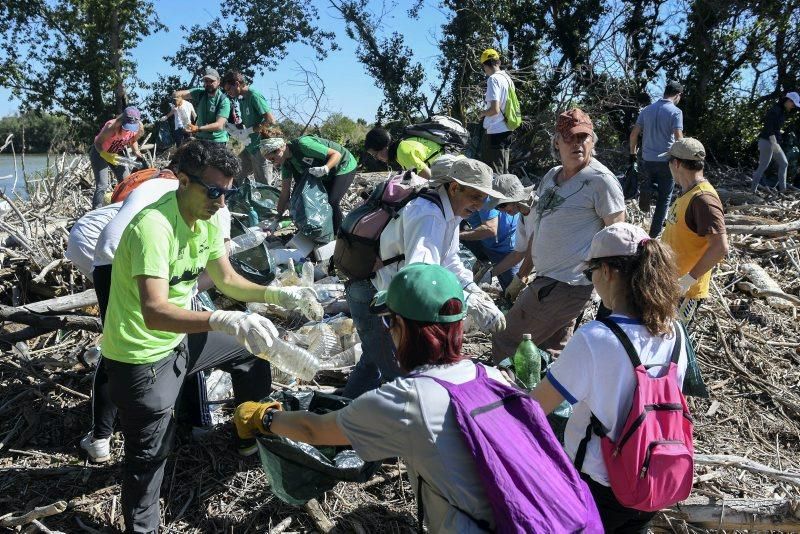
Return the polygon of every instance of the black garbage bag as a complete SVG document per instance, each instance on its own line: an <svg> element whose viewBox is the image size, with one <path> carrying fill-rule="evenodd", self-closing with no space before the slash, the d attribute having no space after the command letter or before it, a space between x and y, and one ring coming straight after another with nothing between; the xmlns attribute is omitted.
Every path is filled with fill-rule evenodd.
<svg viewBox="0 0 800 534"><path fill-rule="evenodd" d="M244 251L231 256L229 259L232 266L240 275L254 283L261 285L267 285L275 279L277 272L276 266L273 258L267 246L267 242L265 241L255 247ZM244 224L236 217L232 217L231 222L231 238L235 238L243 234L248 231Z"/></svg>
<svg viewBox="0 0 800 534"><path fill-rule="evenodd" d="M380 462L365 462L350 447L318 447L273 435L257 436L260 460L273 493L284 502L295 505L301 505L331 489L339 482L366 482L372 477L380 466ZM344 408L352 401L348 398L312 391L284 391L271 394L269 399L280 401L285 411L307 410L320 415Z"/></svg>
<svg viewBox="0 0 800 534"><path fill-rule="evenodd" d="M259 222L275 217L278 200L280 196L280 190L272 186L260 183L250 177L242 181L244 182L239 185L239 192L231 199L227 203L231 212L244 214L249 216L251 209L254 211Z"/></svg>

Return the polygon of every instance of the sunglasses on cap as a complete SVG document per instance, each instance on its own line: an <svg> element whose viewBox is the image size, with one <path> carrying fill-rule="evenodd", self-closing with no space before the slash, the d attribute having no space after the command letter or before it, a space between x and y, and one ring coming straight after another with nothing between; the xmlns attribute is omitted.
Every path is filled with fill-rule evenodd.
<svg viewBox="0 0 800 534"><path fill-rule="evenodd" d="M213 200L223 196L226 201L238 193L239 189L235 187L228 189L215 186L210 186L204 183L200 177L191 174L185 173L189 178L191 182L201 185L206 189L206 194L208 198Z"/></svg>

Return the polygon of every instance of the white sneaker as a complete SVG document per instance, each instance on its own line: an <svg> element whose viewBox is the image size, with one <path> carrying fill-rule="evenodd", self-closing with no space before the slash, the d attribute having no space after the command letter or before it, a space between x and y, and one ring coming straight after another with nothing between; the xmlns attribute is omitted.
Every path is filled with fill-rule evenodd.
<svg viewBox="0 0 800 534"><path fill-rule="evenodd" d="M110 438L98 439L93 439L93 434L91 431L81 440L80 444L81 448L85 450L90 461L94 463L103 463L108 461L111 459L110 452Z"/></svg>

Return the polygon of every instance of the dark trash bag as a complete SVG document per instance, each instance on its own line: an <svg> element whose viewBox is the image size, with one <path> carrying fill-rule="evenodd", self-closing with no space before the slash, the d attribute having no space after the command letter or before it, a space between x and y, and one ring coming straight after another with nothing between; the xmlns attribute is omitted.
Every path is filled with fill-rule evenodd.
<svg viewBox="0 0 800 534"><path fill-rule="evenodd" d="M693 396L703 398L709 398L709 393L702 377L694 348L691 339L685 326L679 322L683 331L683 339L686 339L685 344L687 352L687 366L684 377L682 392L685 396Z"/></svg>
<svg viewBox="0 0 800 534"><path fill-rule="evenodd" d="M271 491L284 502L295 505L301 505L331 489L339 482L351 482L362 483L368 481L376 472L382 462L365 462L350 447L318 447L273 435L257 436L260 460L270 485ZM285 411L307 410L317 414L323 414L342 409L352 401L344 397L312 391L284 391L271 394L269 398L281 402Z"/></svg>
<svg viewBox="0 0 800 534"><path fill-rule="evenodd" d="M157 128L157 137L158 147L160 151L170 147L175 144L172 132L169 125L167 121L159 121Z"/></svg>
<svg viewBox="0 0 800 534"><path fill-rule="evenodd" d="M234 269L241 275L248 280L259 285L267 285L275 279L277 273L276 266L267 246L267 242L265 241L256 247L240 252L230 257L229 260ZM231 217L231 238L234 238L248 231L245 225L235 217Z"/></svg>
<svg viewBox="0 0 800 534"><path fill-rule="evenodd" d="M637 167L631 164L627 169L624 175L618 178L620 182L625 200L629 200L637 198L639 195L639 172Z"/></svg>
<svg viewBox="0 0 800 534"><path fill-rule="evenodd" d="M319 244L326 244L334 240L332 216L332 209L328 201L328 195L320 178L312 176L307 171L295 184L290 197L290 214L300 234Z"/></svg>
<svg viewBox="0 0 800 534"><path fill-rule="evenodd" d="M239 192L230 201L226 201L232 213L236 213L249 214L251 208L255 211L259 222L276 216L276 209L280 194L280 190L274 187L256 181L251 178L247 178L239 186Z"/></svg>

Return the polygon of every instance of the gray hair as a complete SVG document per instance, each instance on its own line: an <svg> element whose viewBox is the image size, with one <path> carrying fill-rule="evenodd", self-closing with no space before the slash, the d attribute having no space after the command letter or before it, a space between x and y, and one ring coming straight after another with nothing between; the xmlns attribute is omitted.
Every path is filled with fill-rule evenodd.
<svg viewBox="0 0 800 534"><path fill-rule="evenodd" d="M560 162L560 154L556 146L556 142L559 138L560 134L556 132L551 136L550 145L550 154L555 160ZM597 134L594 131L592 133L593 143L596 147L598 140ZM593 148L591 154L592 158L596 156L596 151L593 145Z"/></svg>

